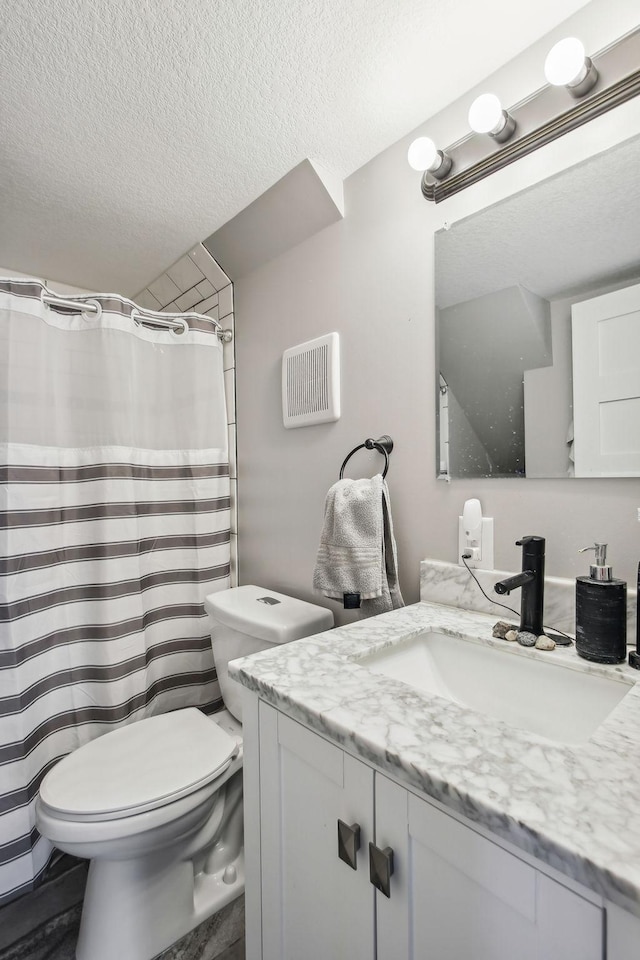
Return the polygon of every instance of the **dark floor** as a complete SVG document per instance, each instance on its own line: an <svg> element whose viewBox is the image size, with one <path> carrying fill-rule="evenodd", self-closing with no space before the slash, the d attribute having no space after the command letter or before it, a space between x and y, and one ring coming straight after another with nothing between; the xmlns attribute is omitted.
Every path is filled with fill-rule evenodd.
<svg viewBox="0 0 640 960"><path fill-rule="evenodd" d="M70 859L55 868L41 887L0 909L0 960L74 960L88 863ZM244 897L239 897L160 955L156 960L245 960L244 924Z"/></svg>
<svg viewBox="0 0 640 960"><path fill-rule="evenodd" d="M234 944L233 944L222 954L216 960L245 960L245 938L243 937Z"/></svg>
<svg viewBox="0 0 640 960"><path fill-rule="evenodd" d="M42 885L35 890L8 904L0 909L0 960L23 956L31 958L26 945L31 944L34 959L56 957L56 953L41 952L46 948L57 949L58 940L64 939L69 931L77 929L88 869L88 862L63 855L50 868ZM42 939L42 948L38 945Z"/></svg>
<svg viewBox="0 0 640 960"><path fill-rule="evenodd" d="M241 896L196 928L167 950L160 954L157 960L224 960L244 960L244 896ZM234 953L236 947L240 952Z"/></svg>

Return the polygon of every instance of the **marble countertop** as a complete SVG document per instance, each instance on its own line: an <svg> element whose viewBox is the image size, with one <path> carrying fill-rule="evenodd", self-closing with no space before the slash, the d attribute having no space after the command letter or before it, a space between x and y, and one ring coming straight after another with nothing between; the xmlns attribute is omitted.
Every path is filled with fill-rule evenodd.
<svg viewBox="0 0 640 960"><path fill-rule="evenodd" d="M640 674L627 666L599 666L578 658L574 648L556 648L552 653L528 649L490 637L496 616L429 602L420 603L237 660L230 665L230 675L266 701L419 792L424 793L640 917L640 685L634 686L587 742L573 745L552 741L376 673L359 661L368 654L411 638L431 628L495 646L507 656L524 656L599 675L638 682Z"/></svg>

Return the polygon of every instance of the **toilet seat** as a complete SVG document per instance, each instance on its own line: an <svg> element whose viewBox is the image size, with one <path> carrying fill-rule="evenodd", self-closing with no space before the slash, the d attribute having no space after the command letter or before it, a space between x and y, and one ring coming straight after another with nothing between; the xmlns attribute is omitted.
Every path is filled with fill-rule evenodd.
<svg viewBox="0 0 640 960"><path fill-rule="evenodd" d="M45 810L58 819L88 822L112 820L135 816L172 803L197 792L221 776L238 753L238 741L196 708L184 709L144 719L105 734L86 744L59 761L43 779L40 789L40 799Z"/></svg>

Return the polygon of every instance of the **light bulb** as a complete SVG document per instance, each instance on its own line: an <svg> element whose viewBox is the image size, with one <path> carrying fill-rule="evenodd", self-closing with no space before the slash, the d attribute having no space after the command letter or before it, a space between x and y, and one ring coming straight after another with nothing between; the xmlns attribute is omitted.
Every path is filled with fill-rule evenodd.
<svg viewBox="0 0 640 960"><path fill-rule="evenodd" d="M544 70L547 81L551 84L557 86L572 86L580 82L586 75L588 68L585 55L585 49L580 39L570 37L562 40L553 46L546 58Z"/></svg>
<svg viewBox="0 0 640 960"><path fill-rule="evenodd" d="M479 133L487 133L498 132L504 125L505 121L504 112L499 99L495 94L487 93L479 96L473 101L468 114L468 122L473 131Z"/></svg>
<svg viewBox="0 0 640 960"><path fill-rule="evenodd" d="M434 142L429 137L419 137L410 145L407 156L409 164L414 170L422 172L430 169L435 162L436 168L440 165L439 153Z"/></svg>
<svg viewBox="0 0 640 960"><path fill-rule="evenodd" d="M419 137L410 145L407 156L410 166L415 170L429 173L438 180L445 179L452 166L451 159L436 147L435 143L429 137Z"/></svg>

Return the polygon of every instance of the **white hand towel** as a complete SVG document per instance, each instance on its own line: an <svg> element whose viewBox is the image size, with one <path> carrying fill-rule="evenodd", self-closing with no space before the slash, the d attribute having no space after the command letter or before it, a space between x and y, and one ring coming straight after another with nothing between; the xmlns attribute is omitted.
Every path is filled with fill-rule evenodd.
<svg viewBox="0 0 640 960"><path fill-rule="evenodd" d="M373 478L356 480L347 479L339 480L329 490L326 499L324 521L313 579L313 587L327 597L343 600L345 593L360 593L363 615L368 616L404 606L397 579L397 555L392 523L388 487L380 473Z"/></svg>

